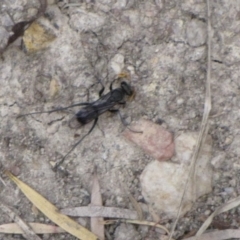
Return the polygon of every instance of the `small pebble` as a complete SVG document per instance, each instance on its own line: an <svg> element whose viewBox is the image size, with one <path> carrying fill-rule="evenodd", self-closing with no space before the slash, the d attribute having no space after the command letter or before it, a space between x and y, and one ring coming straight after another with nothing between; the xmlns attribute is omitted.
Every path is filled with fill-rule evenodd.
<svg viewBox="0 0 240 240"><path fill-rule="evenodd" d="M163 161L168 160L173 156L174 152L174 145L172 133L168 132L166 129L161 126L150 121L148 120L142 119L130 125L130 127L133 130L142 132L143 133L138 133L131 131L127 129L123 132L123 136L143 149L146 153L150 155L154 158L160 161Z"/></svg>
<svg viewBox="0 0 240 240"><path fill-rule="evenodd" d="M204 213L205 216L209 216L211 213L211 211L210 210L206 210Z"/></svg>

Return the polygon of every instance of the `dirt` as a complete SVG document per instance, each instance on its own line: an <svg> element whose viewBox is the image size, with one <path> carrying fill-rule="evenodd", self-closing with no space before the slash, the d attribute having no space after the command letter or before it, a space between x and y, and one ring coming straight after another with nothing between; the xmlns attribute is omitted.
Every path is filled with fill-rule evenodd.
<svg viewBox="0 0 240 240"><path fill-rule="evenodd" d="M122 117L128 124L143 117L162 124L176 135L181 131L199 131L203 113L207 66L207 22L206 1L199 0L141 1L124 1L100 0L96 1L59 1L49 6L43 16L43 20L39 20L37 29L44 31L46 44L32 46L29 38L25 38L24 45L20 44L21 38L5 47L1 57L0 72L1 85L0 92L0 150L1 165L17 174L21 179L39 192L59 208L79 206L89 204L93 169L97 169L104 205L134 209L128 198L128 192L137 200L144 203L139 182L139 177L144 168L152 159L140 149L126 141L122 135L124 127L118 114L106 113L101 116L95 129L66 159L63 165L64 171L53 172L51 163L58 161L67 153L73 144L91 128L91 123L77 129L69 128L68 122L80 108L74 108L70 111L34 115L17 118L19 114L47 110L76 103L96 100L102 83L105 87L105 93L109 92L109 86L119 71L129 73L131 84L137 93L135 99L121 108ZM212 49L212 76L211 81L212 107L209 125L209 133L213 139L212 165L214 170L213 191L197 201L191 211L179 221L173 237L180 240L184 234L198 229L210 213L219 205L239 195L239 175L240 113L238 108L240 100L239 70L240 0L211 1ZM34 215L29 202L13 184L6 179L7 186L1 185L0 198L10 206L15 207L24 221L49 222L43 215ZM239 226L239 207L218 216L210 228L214 229L235 228ZM131 230L138 232L136 239L159 239L159 234L154 230L134 226ZM106 228L112 239L121 239L117 232L121 232L116 224ZM67 234L51 235L45 234L42 239L76 239ZM24 239L17 235L0 234L0 239ZM26 11L28 2L19 2L20 7L14 10ZM1 213L0 223L9 222L9 218ZM164 225L170 229L173 219L166 219ZM29 18L24 13L22 18L14 19L16 23ZM3 20L4 2L0 14ZM113 88L119 87L119 82L115 82Z"/></svg>

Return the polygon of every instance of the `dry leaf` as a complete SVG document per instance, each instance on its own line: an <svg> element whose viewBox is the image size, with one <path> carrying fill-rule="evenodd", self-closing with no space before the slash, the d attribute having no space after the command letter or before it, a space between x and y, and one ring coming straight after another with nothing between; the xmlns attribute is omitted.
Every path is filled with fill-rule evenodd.
<svg viewBox="0 0 240 240"><path fill-rule="evenodd" d="M97 236L96 236L92 233L68 217L60 213L58 209L38 193L20 180L16 177L11 174L11 173L7 171L5 172L11 180L17 184L17 185L29 200L44 214L51 220L66 231L76 237L80 239L89 240L93 240L97 239Z"/></svg>
<svg viewBox="0 0 240 240"><path fill-rule="evenodd" d="M9 215L10 218L16 222L19 228L22 232L22 234L26 239L31 240L41 240L41 238L39 238L30 226L26 223L11 209L6 205L1 202L0 201L0 206L3 211L8 215Z"/></svg>
<svg viewBox="0 0 240 240"><path fill-rule="evenodd" d="M240 237L240 230L236 229L227 229L229 230L225 230L215 231L203 234L200 236L196 236L188 238L183 239L185 240L219 240L236 239L234 238L239 239Z"/></svg>
<svg viewBox="0 0 240 240"><path fill-rule="evenodd" d="M219 214L229 210L236 207L240 204L240 196L236 198L229 201L216 209L206 220L198 231L196 235L196 236L200 236L208 227L211 223L214 217Z"/></svg>
<svg viewBox="0 0 240 240"><path fill-rule="evenodd" d="M40 223L28 223L28 224L33 230L36 234L38 234L61 233L66 232L66 231L59 227L53 225L49 225ZM0 225L0 233L17 234L22 234L24 233L20 227L15 223L7 223L9 224L4 224Z"/></svg>
<svg viewBox="0 0 240 240"><path fill-rule="evenodd" d="M135 220L138 219L138 215L137 212L132 210L119 208L110 207L92 206L85 206L87 207L82 207L68 208L60 210L60 212L66 215L78 217L99 217L116 218L120 218L131 219Z"/></svg>
<svg viewBox="0 0 240 240"><path fill-rule="evenodd" d="M164 233L170 234L170 232L163 226L154 222L143 221L135 220L108 220L103 222L105 223L103 224L109 225L107 224L112 224L117 222L128 223L139 225L144 225L149 226L156 227L164 231L163 232L162 234L166 234Z"/></svg>
<svg viewBox="0 0 240 240"><path fill-rule="evenodd" d="M101 195L99 182L97 177L96 173L94 173L93 178L93 183L91 195L91 205L96 206L102 206L102 199ZM103 220L103 218L101 217L91 217L91 228L92 232L96 234L101 240L104 240L104 225L102 224Z"/></svg>

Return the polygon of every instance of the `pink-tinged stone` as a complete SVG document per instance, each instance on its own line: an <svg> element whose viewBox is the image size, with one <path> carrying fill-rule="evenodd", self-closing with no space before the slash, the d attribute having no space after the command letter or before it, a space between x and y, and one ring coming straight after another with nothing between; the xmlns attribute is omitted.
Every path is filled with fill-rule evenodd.
<svg viewBox="0 0 240 240"><path fill-rule="evenodd" d="M164 128L163 127L148 120L142 119L141 119L136 122L130 125L130 129L134 130L135 131L142 131L142 133L136 133L128 129L127 129L123 132L123 136L137 145L154 158L160 161L168 160L169 159L173 156L174 152L174 148L173 135Z"/></svg>

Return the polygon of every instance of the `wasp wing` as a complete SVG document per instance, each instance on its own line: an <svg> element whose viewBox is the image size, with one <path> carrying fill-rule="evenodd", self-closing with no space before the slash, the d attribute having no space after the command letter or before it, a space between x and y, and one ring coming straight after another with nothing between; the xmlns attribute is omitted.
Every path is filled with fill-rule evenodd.
<svg viewBox="0 0 240 240"><path fill-rule="evenodd" d="M97 110L99 115L100 115L105 112L111 109L112 108L121 101L123 100L124 96L121 89L116 89L110 92L105 95L101 96L101 98L100 98L96 101L91 104L92 107Z"/></svg>

